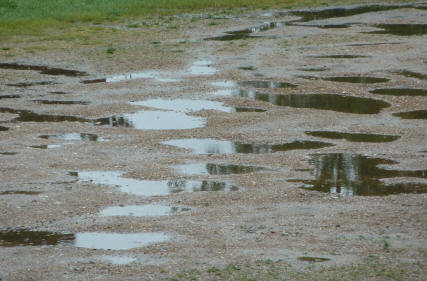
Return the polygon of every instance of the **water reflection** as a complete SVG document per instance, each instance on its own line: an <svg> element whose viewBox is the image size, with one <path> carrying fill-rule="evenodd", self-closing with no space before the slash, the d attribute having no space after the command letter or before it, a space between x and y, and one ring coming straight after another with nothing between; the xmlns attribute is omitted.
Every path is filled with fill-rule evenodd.
<svg viewBox="0 0 427 281"><path fill-rule="evenodd" d="M401 96L427 96L427 90L425 89L402 88L385 88L383 89L377 89L370 91L371 93L376 94L384 95Z"/></svg>
<svg viewBox="0 0 427 281"><path fill-rule="evenodd" d="M48 139L56 139L70 141L103 141L105 140L101 137L96 136L98 135L87 133L64 133L66 134L54 135L40 135L39 138Z"/></svg>
<svg viewBox="0 0 427 281"><path fill-rule="evenodd" d="M263 167L226 164L202 163L196 163L192 164L188 164L173 166L177 173L185 175L222 175L237 174L250 173L265 170Z"/></svg>
<svg viewBox="0 0 427 281"><path fill-rule="evenodd" d="M365 84L376 83L384 83L389 81L389 79L385 78L372 77L356 76L345 76L341 77L326 77L320 78L323 80L336 82L355 83Z"/></svg>
<svg viewBox="0 0 427 281"><path fill-rule="evenodd" d="M384 30L382 30L369 32L369 33L378 34L388 34L400 36L409 36L420 35L418 36L425 35L427 32L427 24L377 24L373 26Z"/></svg>
<svg viewBox="0 0 427 281"><path fill-rule="evenodd" d="M408 177L426 178L427 174L427 170L397 170L382 168L378 165L385 165L396 164L396 161L378 158L372 158L361 155L353 154L338 153L336 154L324 154L314 155L311 162L314 166L313 174L315 178L314 180L304 180L304 188L346 196L359 195L367 196L370 195L383 195L405 193L423 193L427 191L427 184L402 183L386 185L380 180L385 178Z"/></svg>
<svg viewBox="0 0 427 281"><path fill-rule="evenodd" d="M355 133L349 133L330 131L309 131L304 133L312 136L325 138L336 139L344 139L348 141L355 142L375 142L379 143L386 142L391 142L396 140L400 138L400 136L386 135L375 134Z"/></svg>
<svg viewBox="0 0 427 281"><path fill-rule="evenodd" d="M66 234L44 231L33 231L25 229L20 229L16 230L6 230L0 231L0 246L5 247L28 246L52 245L63 244L68 244L73 242L75 238L74 234Z"/></svg>
<svg viewBox="0 0 427 281"><path fill-rule="evenodd" d="M237 83L242 87L259 88L268 88L272 89L281 88L293 88L297 87L297 85L285 82L265 81L241 81Z"/></svg>

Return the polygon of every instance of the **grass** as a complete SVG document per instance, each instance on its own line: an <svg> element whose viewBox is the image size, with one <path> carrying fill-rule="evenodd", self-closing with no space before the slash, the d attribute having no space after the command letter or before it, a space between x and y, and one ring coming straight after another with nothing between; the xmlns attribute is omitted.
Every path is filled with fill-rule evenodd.
<svg viewBox="0 0 427 281"><path fill-rule="evenodd" d="M317 6L334 4L365 3L370 2L366 0L214 0L95 0L0 0L0 36L5 35L28 34L33 35L37 35L49 28L66 28L77 22L91 22L95 24L114 21L127 18L138 18L142 17L174 15L191 12L192 13L210 10L211 9L227 11L234 8L285 8L307 6Z"/></svg>

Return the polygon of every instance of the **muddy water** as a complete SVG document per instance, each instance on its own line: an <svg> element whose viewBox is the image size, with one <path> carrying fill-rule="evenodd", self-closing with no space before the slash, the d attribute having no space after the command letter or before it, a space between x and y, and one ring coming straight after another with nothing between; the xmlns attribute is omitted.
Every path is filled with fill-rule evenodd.
<svg viewBox="0 0 427 281"><path fill-rule="evenodd" d="M6 230L0 231L0 246L5 247L28 246L52 245L63 244L68 244L73 243L75 238L74 234L66 234L44 231L34 231L23 229L16 230Z"/></svg>
<svg viewBox="0 0 427 281"><path fill-rule="evenodd" d="M208 139L200 139L195 138L191 139L185 139L171 140L162 143L164 144L176 146L180 148L189 149L194 153L199 154L225 154L248 153L253 153L257 154L266 153L270 153L282 151L286 151L300 149L316 149L334 145L328 143L313 141L297 141L281 144L264 144L260 143L250 144L222 140Z"/></svg>
<svg viewBox="0 0 427 281"><path fill-rule="evenodd" d="M14 63L0 63L0 69L24 70L28 70L37 71L42 74L49 75L60 75L64 76L75 77L85 76L88 74L85 72L75 70L71 70L46 66L36 65L29 65Z"/></svg>
<svg viewBox="0 0 427 281"><path fill-rule="evenodd" d="M186 175L223 175L238 174L251 173L264 170L266 169L264 167L250 166L230 164L201 163L194 163L192 164L187 164L174 166L175 171L179 174Z"/></svg>
<svg viewBox="0 0 427 281"><path fill-rule="evenodd" d="M386 135L375 134L355 133L348 133L332 131L307 131L306 134L312 136L333 139L344 139L348 141L355 142L373 142L375 143L390 142L394 141L400 138L400 136Z"/></svg>
<svg viewBox="0 0 427 281"><path fill-rule="evenodd" d="M402 96L427 96L427 90L425 89L402 88L385 88L383 89L377 89L370 91L371 93L376 94L383 95Z"/></svg>
<svg viewBox="0 0 427 281"><path fill-rule="evenodd" d="M374 195L384 195L404 193L422 193L427 192L427 184L407 183L401 183L386 185L380 179L389 178L404 177L423 178L427 178L427 170L398 170L379 167L379 165L388 165L395 164L398 162L380 158L371 158L366 156L354 154L337 153L335 154L323 154L313 155L311 162L314 166L313 175L315 180L304 180L304 188L346 196L359 195L365 196Z"/></svg>
<svg viewBox="0 0 427 281"><path fill-rule="evenodd" d="M399 117L403 119L427 119L427 110L414 110L416 111L401 112L397 113L393 113L393 115Z"/></svg>

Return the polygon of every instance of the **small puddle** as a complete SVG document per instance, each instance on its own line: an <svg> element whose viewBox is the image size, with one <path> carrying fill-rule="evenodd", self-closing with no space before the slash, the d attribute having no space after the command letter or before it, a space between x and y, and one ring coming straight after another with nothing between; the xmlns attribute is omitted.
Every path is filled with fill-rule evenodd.
<svg viewBox="0 0 427 281"><path fill-rule="evenodd" d="M285 82L264 81L263 81L242 81L237 83L242 87L259 88L267 88L271 89L282 88L295 88L298 86L297 85Z"/></svg>
<svg viewBox="0 0 427 281"><path fill-rule="evenodd" d="M332 259L326 258L318 257L302 256L304 257L299 257L298 260L308 262L324 262L329 261Z"/></svg>
<svg viewBox="0 0 427 281"><path fill-rule="evenodd" d="M427 119L427 110L416 110L414 111L394 113L393 112L393 116L395 116L399 117L403 119Z"/></svg>
<svg viewBox="0 0 427 281"><path fill-rule="evenodd" d="M107 79L105 78L100 78L98 79L94 79L82 80L81 83L86 84L91 84L102 83L106 83L107 81Z"/></svg>
<svg viewBox="0 0 427 281"><path fill-rule="evenodd" d="M0 108L0 113L7 113L18 114L19 116L10 121L15 122L63 122L67 121L72 122L90 122L90 120L73 116L50 115L44 114L40 114L27 110L19 110L8 108Z"/></svg>
<svg viewBox="0 0 427 281"><path fill-rule="evenodd" d="M312 27L324 29L330 29L343 28L347 28L351 27L352 24L351 23L341 24L298 24L292 23L289 25L295 26L308 27Z"/></svg>
<svg viewBox="0 0 427 281"><path fill-rule="evenodd" d="M30 70L37 71L42 74L51 75L60 75L64 76L75 77L85 76L88 74L85 72L75 70L71 70L59 68L45 66L35 65L29 65L14 63L0 63L0 69L26 70Z"/></svg>
<svg viewBox="0 0 427 281"><path fill-rule="evenodd" d="M9 156L15 155L19 153L15 152L0 152L0 155Z"/></svg>
<svg viewBox="0 0 427 281"><path fill-rule="evenodd" d="M425 89L402 88L401 88L386 88L382 89L377 89L370 91L371 93L376 94L384 95L401 96L426 96L427 94L427 90Z"/></svg>
<svg viewBox="0 0 427 281"><path fill-rule="evenodd" d="M427 80L427 75L420 73L406 70L403 70L399 71L391 71L391 73L392 73L404 76L404 77L420 79L421 80Z"/></svg>
<svg viewBox="0 0 427 281"><path fill-rule="evenodd" d="M347 59L364 58L368 58L371 56L357 55L322 55L318 56L311 56L314 58L323 58L340 59Z"/></svg>
<svg viewBox="0 0 427 281"><path fill-rule="evenodd" d="M213 75L217 73L218 71L217 69L211 66L213 64L212 61L206 60L199 60L199 61L192 62L194 63L189 67L189 70L190 74L194 75L203 76Z"/></svg>
<svg viewBox="0 0 427 281"><path fill-rule="evenodd" d="M313 155L311 162L314 166L313 174L315 178L314 180L301 180L306 185L302 186L307 189L313 190L346 196L359 195L364 196L375 195L373 196L406 193L425 193L427 190L427 184L407 183L387 185L380 180L387 178L406 177L427 178L427 170L395 170L379 167L379 165L385 165L398 164L394 161L380 158L373 158L361 155L341 153L332 154L323 154Z"/></svg>
<svg viewBox="0 0 427 281"><path fill-rule="evenodd" d="M80 82L84 84L107 83L112 83L141 79L152 79L158 82L169 83L176 82L180 82L180 80L179 79L163 77L161 73L156 71L143 71L139 72L135 72L117 75L109 76L111 77L93 79L83 80Z"/></svg>
<svg viewBox="0 0 427 281"><path fill-rule="evenodd" d="M18 95L0 95L0 99L8 99L15 98L19 98L22 96Z"/></svg>
<svg viewBox="0 0 427 281"><path fill-rule="evenodd" d="M84 133L65 133L67 134L53 135L40 135L39 138L48 139L54 139L70 141L103 141L105 140L101 137L97 136L96 134Z"/></svg>
<svg viewBox="0 0 427 281"><path fill-rule="evenodd" d="M171 240L169 236L163 233L158 232L134 233L115 233L93 232L85 232L81 233L77 233L75 236L75 242L74 244L76 247L93 249L112 250L125 250L142 247L153 244L158 243L162 243Z"/></svg>
<svg viewBox="0 0 427 281"><path fill-rule="evenodd" d="M328 143L313 141L298 141L282 144L272 144L274 145L260 143L250 144L229 141L210 139L201 139L193 138L191 139L180 139L161 142L164 144L175 146L186 149L190 149L193 153L200 154L225 154L248 153L253 153L257 154L266 153L270 153L282 151L286 151L300 149L316 149L334 145Z"/></svg>
<svg viewBox="0 0 427 281"><path fill-rule="evenodd" d="M8 131L10 128L2 126L0 126L0 131Z"/></svg>
<svg viewBox="0 0 427 281"><path fill-rule="evenodd" d="M336 82L355 83L365 84L376 83L384 83L389 81L389 79L385 78L372 77L354 76L345 76L341 77L326 77L320 78L323 80Z"/></svg>
<svg viewBox="0 0 427 281"><path fill-rule="evenodd" d="M300 71L313 72L318 72L327 71L331 69L324 67L318 67L316 68L302 68L296 69Z"/></svg>
<svg viewBox="0 0 427 281"><path fill-rule="evenodd" d="M348 141L355 142L372 142L376 143L391 142L396 140L400 138L400 136L386 135L376 134L354 133L348 133L332 131L307 131L306 134L312 136L333 139L344 139Z"/></svg>
<svg viewBox="0 0 427 281"><path fill-rule="evenodd" d="M19 191L12 190L8 191L0 192L0 195L36 195L41 194L41 192L31 191Z"/></svg>
<svg viewBox="0 0 427 281"><path fill-rule="evenodd" d="M185 175L221 175L238 174L251 173L263 170L266 168L254 166L248 166L229 164L200 163L194 163L192 164L188 164L173 166L177 173Z"/></svg>
<svg viewBox="0 0 427 281"><path fill-rule="evenodd" d="M298 108L310 108L324 110L330 110L340 112L362 114L378 114L382 109L390 106L390 104L381 100L357 97L331 94L295 94L289 95L271 94L240 90L240 91L232 93L238 96L262 101L271 103L278 106L288 106Z"/></svg>
<svg viewBox="0 0 427 281"><path fill-rule="evenodd" d="M31 100L34 102L44 104L54 104L71 105L88 105L89 103L90 102L82 101L68 101L50 100Z"/></svg>
<svg viewBox="0 0 427 281"><path fill-rule="evenodd" d="M373 27L384 29L382 30L369 32L367 33L376 34L388 34L400 36L404 36L425 35L427 32L427 24L377 24L372 26L375 26Z"/></svg>
<svg viewBox="0 0 427 281"><path fill-rule="evenodd" d="M56 95L64 95L69 94L69 93L62 91L52 91L49 93Z"/></svg>
<svg viewBox="0 0 427 281"><path fill-rule="evenodd" d="M30 148L41 149L52 149L61 147L61 145L33 145L29 147L32 147Z"/></svg>
<svg viewBox="0 0 427 281"><path fill-rule="evenodd" d="M181 213L181 212L190 210L189 208L179 207L175 207L159 205L129 205L125 206L115 206L109 207L101 211L100 216L133 216L137 217L156 216L164 216L168 215Z"/></svg>
<svg viewBox="0 0 427 281"><path fill-rule="evenodd" d="M167 195L175 193L184 192L213 191L228 191L237 190L238 188L225 182L209 181L172 180L161 180L157 181L153 180L141 180L122 177L123 173L121 172L106 172L96 171L94 172L78 172L77 175L84 181L90 181L95 184L102 185L116 186L119 187L121 192L127 193L140 196L146 196Z"/></svg>
<svg viewBox="0 0 427 281"><path fill-rule="evenodd" d="M72 244L75 238L74 234L66 234L44 231L32 231L24 229L18 230L6 230L0 231L0 246L5 247L28 246L54 245L63 244Z"/></svg>
<svg viewBox="0 0 427 281"><path fill-rule="evenodd" d="M249 71L255 71L257 68L253 66L239 66L241 67L237 67L237 69Z"/></svg>
<svg viewBox="0 0 427 281"><path fill-rule="evenodd" d="M286 24L278 22L267 22L259 26L253 27L252 27L234 31L227 31L225 35L215 37L205 38L205 40L226 41L254 38L266 38L263 36L256 36L252 35L252 34L273 29L280 27L282 27Z"/></svg>
<svg viewBox="0 0 427 281"><path fill-rule="evenodd" d="M7 84L8 86L24 88L33 86L46 85L51 85L58 84L58 83L51 81L41 81L37 82L38 81L34 82L24 82L9 84Z"/></svg>

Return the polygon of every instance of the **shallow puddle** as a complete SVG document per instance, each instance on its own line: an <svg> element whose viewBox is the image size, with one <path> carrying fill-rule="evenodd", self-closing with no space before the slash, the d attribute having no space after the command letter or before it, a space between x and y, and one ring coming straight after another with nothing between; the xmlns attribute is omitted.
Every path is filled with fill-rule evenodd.
<svg viewBox="0 0 427 281"><path fill-rule="evenodd" d="M381 180L387 178L406 177L427 178L427 170L395 170L388 168L382 168L378 165L387 165L396 164L397 162L390 160L378 158L371 158L366 156L354 154L337 153L335 154L323 154L313 155L311 162L314 166L313 175L315 180L302 180L305 183L304 188L346 196L359 195L363 196L376 195L384 195L404 193L423 193L427 192L427 184L407 183L401 183L389 185L385 185Z"/></svg>
<svg viewBox="0 0 427 281"><path fill-rule="evenodd" d="M41 81L37 82L38 81L34 82L23 82L17 83L7 84L8 86L24 88L33 86L46 85L51 85L58 84L58 83L51 81Z"/></svg>
<svg viewBox="0 0 427 281"><path fill-rule="evenodd" d="M239 96L272 103L273 104L279 106L288 106L298 108L311 108L325 110L330 110L338 112L365 114L378 114L382 109L390 106L390 104L384 101L380 100L366 98L329 94L295 94L289 95L271 94L240 90L232 93Z"/></svg>
<svg viewBox="0 0 427 281"><path fill-rule="evenodd" d="M169 236L163 233L158 232L134 233L115 233L93 232L85 232L81 233L77 233L75 236L75 241L74 245L77 247L93 249L114 250L124 250L136 248L145 246L157 243L167 242L171 238Z"/></svg>
<svg viewBox="0 0 427 281"><path fill-rule="evenodd" d="M330 260L332 260L328 258L316 257L305 256L303 257L299 257L298 260L308 262L325 262Z"/></svg>
<svg viewBox="0 0 427 281"><path fill-rule="evenodd" d="M188 211L190 208L176 207L167 206L159 205L129 205L125 206L115 206L109 207L101 211L100 216L133 216L137 217L156 216L164 216L168 215L181 213L183 211Z"/></svg>
<svg viewBox="0 0 427 281"><path fill-rule="evenodd" d="M48 139L54 139L70 141L104 141L103 137L99 137L95 134L85 133L64 133L66 134L54 135L40 135L39 138Z"/></svg>
<svg viewBox="0 0 427 281"><path fill-rule="evenodd" d="M414 78L422 80L427 80L427 75L421 73L405 70L401 70L399 71L391 71L392 73L404 76L405 77Z"/></svg>
<svg viewBox="0 0 427 281"><path fill-rule="evenodd" d="M115 116L93 120L94 125L109 125L113 127L123 127L144 130L178 130L200 128L204 127L206 122L206 118L188 115L182 112L164 111L142 111L134 113L124 114L120 116Z"/></svg>
<svg viewBox="0 0 427 281"><path fill-rule="evenodd" d="M427 94L427 90L425 89L402 88L401 88L386 88L382 89L377 89L370 91L371 93L376 94L384 95L401 96L426 96Z"/></svg>
<svg viewBox="0 0 427 281"><path fill-rule="evenodd" d="M418 36L425 35L427 32L427 24L377 24L373 26L379 28L384 29L382 30L369 32L367 33L376 34L388 34L400 36L409 36L420 35Z"/></svg>
<svg viewBox="0 0 427 281"><path fill-rule="evenodd" d="M52 149L61 147L61 145L33 145L29 147L32 147L30 148L41 149Z"/></svg>
<svg viewBox="0 0 427 281"><path fill-rule="evenodd" d="M75 238L74 234L66 234L44 231L32 231L24 229L17 230L6 230L0 231L0 246L5 247L28 246L54 245L62 244L66 244L73 243Z"/></svg>
<svg viewBox="0 0 427 281"><path fill-rule="evenodd" d="M238 40L242 39L255 38L265 38L262 36L255 36L251 34L257 33L284 26L285 25L284 23L276 22L268 22L259 26L247 28L239 30L233 31L227 31L225 35L214 37L207 38L204 40L226 41Z"/></svg>
<svg viewBox="0 0 427 281"><path fill-rule="evenodd" d="M239 174L250 173L264 170L266 169L262 167L252 166L248 166L229 164L200 163L196 163L192 164L187 164L174 166L175 171L180 174L185 175L220 175Z"/></svg>
<svg viewBox="0 0 427 281"><path fill-rule="evenodd" d="M224 182L208 181L173 180L141 180L122 177L122 172L104 172L97 171L93 172L78 172L77 175L84 181L90 181L95 184L104 185L115 186L119 187L121 192L142 196L168 195L173 193L186 192L209 191L221 191L219 190L228 191L237 190L238 188L230 184Z"/></svg>
<svg viewBox="0 0 427 281"><path fill-rule="evenodd" d="M355 83L365 84L374 83L384 83L389 81L389 79L385 78L372 77L352 76L345 76L341 77L326 77L320 78L323 80L336 82Z"/></svg>
<svg viewBox="0 0 427 281"><path fill-rule="evenodd" d="M9 156L15 155L19 153L15 152L0 152L0 155Z"/></svg>
<svg viewBox="0 0 427 281"><path fill-rule="evenodd" d="M394 113L393 112L393 116L395 116L399 117L403 119L427 119L427 110L416 110L414 111Z"/></svg>
<svg viewBox="0 0 427 281"><path fill-rule="evenodd" d="M56 95L64 95L69 94L69 93L62 91L52 91L49 93Z"/></svg>
<svg viewBox="0 0 427 281"><path fill-rule="evenodd" d="M347 24L315 24L311 25L307 24L289 24L295 26L308 27L312 27L326 29L346 28L352 27L351 26L351 24L349 23Z"/></svg>
<svg viewBox="0 0 427 281"><path fill-rule="evenodd" d="M180 139L161 142L164 144L175 146L186 149L190 149L193 153L200 154L225 154L248 153L253 153L257 154L266 153L270 153L282 151L286 151L300 149L316 149L334 145L328 143L313 141L298 141L282 144L264 144L260 143L250 144L229 141L210 139L201 139L194 138L190 139Z"/></svg>
<svg viewBox="0 0 427 281"><path fill-rule="evenodd" d="M83 118L73 116L51 115L44 114L40 114L27 110L19 110L8 108L0 108L0 113L9 113L16 114L20 115L12 120L12 122L63 122L67 121L72 122L90 122L90 120Z"/></svg>
<svg viewBox="0 0 427 281"><path fill-rule="evenodd" d="M41 194L41 192L31 191L25 191L13 190L9 190L11 191L6 191L0 192L0 195L36 195Z"/></svg>
<svg viewBox="0 0 427 281"><path fill-rule="evenodd" d="M317 67L315 68L302 68L296 69L300 71L313 72L318 72L327 71L331 69L324 67Z"/></svg>
<svg viewBox="0 0 427 281"><path fill-rule="evenodd" d="M94 79L82 80L81 83L86 84L91 84L102 83L106 83L107 81L107 79L105 78L100 78L98 79Z"/></svg>
<svg viewBox="0 0 427 281"><path fill-rule="evenodd" d="M258 88L267 88L271 89L282 88L293 88L297 87L297 85L285 82L264 81L242 81L237 84L243 87Z"/></svg>
<svg viewBox="0 0 427 281"><path fill-rule="evenodd" d="M199 60L199 61L192 62L194 63L189 67L189 70L190 74L194 75L203 76L213 75L217 73L218 71L216 68L212 67L212 62L208 60Z"/></svg>
<svg viewBox="0 0 427 281"><path fill-rule="evenodd" d="M241 67L237 67L237 69L249 71L255 71L257 68L253 66L239 66Z"/></svg>
<svg viewBox="0 0 427 281"><path fill-rule="evenodd" d="M0 63L0 69L26 70L30 70L37 71L42 74L51 75L59 75L73 77L85 76L88 74L85 72L75 70L71 70L53 67L44 66L38 65L29 65L14 63Z"/></svg>
<svg viewBox="0 0 427 281"><path fill-rule="evenodd" d="M344 139L348 141L355 142L373 142L375 143L390 142L394 141L400 138L400 136L386 135L377 134L355 133L348 133L332 131L309 131L305 134L312 136L333 139Z"/></svg>
<svg viewBox="0 0 427 281"><path fill-rule="evenodd" d="M15 98L19 98L22 96L18 95L0 95L0 99L8 99Z"/></svg>
<svg viewBox="0 0 427 281"><path fill-rule="evenodd" d="M31 100L34 102L44 104L53 104L70 105L88 105L89 103L90 102L82 101L68 101L50 100Z"/></svg>

